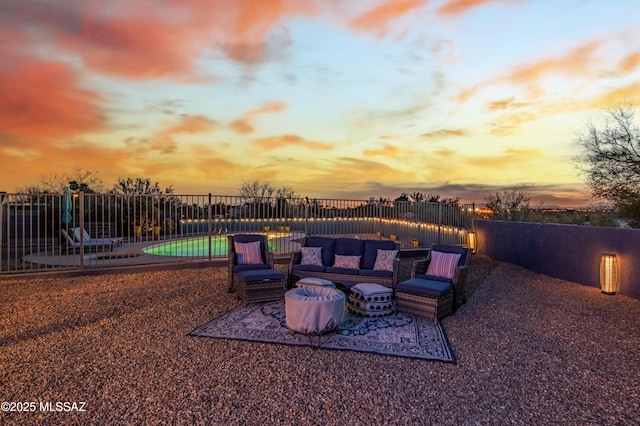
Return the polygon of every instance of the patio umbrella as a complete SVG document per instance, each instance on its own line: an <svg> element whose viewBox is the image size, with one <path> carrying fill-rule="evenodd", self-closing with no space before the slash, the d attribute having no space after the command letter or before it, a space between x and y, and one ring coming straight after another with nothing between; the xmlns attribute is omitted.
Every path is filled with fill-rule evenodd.
<svg viewBox="0 0 640 426"><path fill-rule="evenodd" d="M71 209L72 211L72 198L70 188L66 187L64 190L63 203L62 222L66 224L70 223L72 220Z"/></svg>

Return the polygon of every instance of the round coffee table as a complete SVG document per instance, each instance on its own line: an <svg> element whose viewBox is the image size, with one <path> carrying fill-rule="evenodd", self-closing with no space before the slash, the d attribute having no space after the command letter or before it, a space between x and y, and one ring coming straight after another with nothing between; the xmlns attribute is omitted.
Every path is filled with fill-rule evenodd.
<svg viewBox="0 0 640 426"><path fill-rule="evenodd" d="M329 332L337 328L342 321L345 309L345 296L342 291L327 287L321 287L311 286L291 289L285 293L285 308L286 324L289 329L307 335L321 335Z"/></svg>

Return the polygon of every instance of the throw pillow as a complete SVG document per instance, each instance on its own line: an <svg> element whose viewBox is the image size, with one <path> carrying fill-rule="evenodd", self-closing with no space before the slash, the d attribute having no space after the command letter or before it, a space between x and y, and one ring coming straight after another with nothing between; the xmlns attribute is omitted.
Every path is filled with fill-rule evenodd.
<svg viewBox="0 0 640 426"><path fill-rule="evenodd" d="M373 270L393 271L394 261L397 255L398 250L388 250L378 249L376 259L374 265Z"/></svg>
<svg viewBox="0 0 640 426"><path fill-rule="evenodd" d="M335 261L333 267L340 268L359 269L360 261L361 256L355 256L335 255Z"/></svg>
<svg viewBox="0 0 640 426"><path fill-rule="evenodd" d="M322 259L322 247L301 247L301 265L312 265L323 266Z"/></svg>
<svg viewBox="0 0 640 426"><path fill-rule="evenodd" d="M431 254L431 260L428 266L426 274L451 279L454 277L456 268L458 264L461 255L457 253L448 253L433 251Z"/></svg>
<svg viewBox="0 0 640 426"><path fill-rule="evenodd" d="M260 241L254 241L256 242L244 243L234 242L234 247L236 252L237 260L238 264L260 264L264 263L262 259Z"/></svg>

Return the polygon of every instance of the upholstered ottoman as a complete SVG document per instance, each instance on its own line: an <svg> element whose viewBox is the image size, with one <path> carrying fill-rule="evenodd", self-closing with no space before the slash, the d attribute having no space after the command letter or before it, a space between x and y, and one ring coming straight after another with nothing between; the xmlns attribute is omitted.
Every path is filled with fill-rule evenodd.
<svg viewBox="0 0 640 426"><path fill-rule="evenodd" d="M291 289L285 293L285 310L286 324L289 329L303 334L312 335L320 335L331 331L338 327L342 321L345 309L345 297L344 293L338 290L326 287L314 287L304 287Z"/></svg>
<svg viewBox="0 0 640 426"><path fill-rule="evenodd" d="M321 287L336 288L335 284L331 281L323 279L311 277L301 279L295 283L298 288L305 287Z"/></svg>
<svg viewBox="0 0 640 426"><path fill-rule="evenodd" d="M394 310L393 295L393 290L384 286L372 283L362 283L354 285L350 290L348 309L351 313L369 317L379 317L392 314Z"/></svg>

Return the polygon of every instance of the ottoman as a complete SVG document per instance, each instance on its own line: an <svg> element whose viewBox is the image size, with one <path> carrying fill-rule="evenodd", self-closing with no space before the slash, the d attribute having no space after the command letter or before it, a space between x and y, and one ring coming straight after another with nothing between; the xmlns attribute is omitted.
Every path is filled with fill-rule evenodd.
<svg viewBox="0 0 640 426"><path fill-rule="evenodd" d="M326 287L312 287L293 288L285 293L285 310L286 324L289 329L303 334L315 336L329 332L337 328L342 321L345 308L345 297L344 293L338 290Z"/></svg>
<svg viewBox="0 0 640 426"><path fill-rule="evenodd" d="M296 284L297 288L306 287L321 287L336 288L335 284L331 281L323 279L311 277L307 277L299 280Z"/></svg>
<svg viewBox="0 0 640 426"><path fill-rule="evenodd" d="M348 311L357 315L372 317L380 317L394 313L393 290L384 286L372 283L360 283L350 288Z"/></svg>
<svg viewBox="0 0 640 426"><path fill-rule="evenodd" d="M262 269L258 270L250 270L238 272L238 297L246 303L281 300L284 294L284 290L286 278L285 274L279 272L273 269Z"/></svg>

